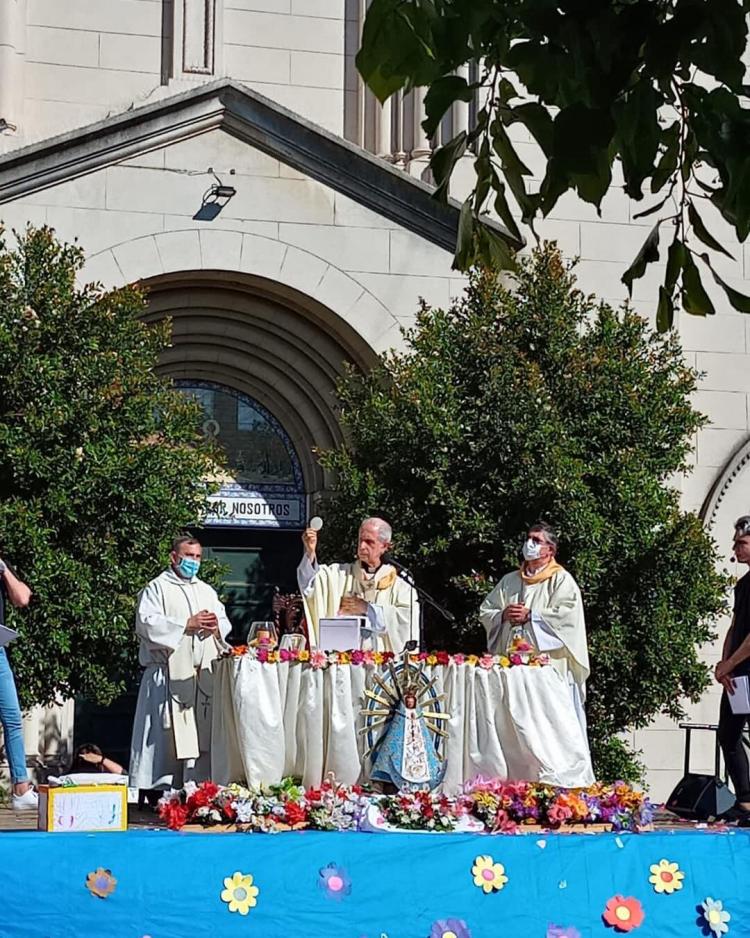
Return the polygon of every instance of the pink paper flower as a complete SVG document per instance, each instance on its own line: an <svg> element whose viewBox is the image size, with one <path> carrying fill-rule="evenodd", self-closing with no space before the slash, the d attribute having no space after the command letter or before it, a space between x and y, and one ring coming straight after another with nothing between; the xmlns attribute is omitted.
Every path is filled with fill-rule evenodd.
<svg viewBox="0 0 750 938"><path fill-rule="evenodd" d="M460 665L464 664L465 660L465 655L459 653L453 655L452 660L456 665Z"/></svg>
<svg viewBox="0 0 750 938"><path fill-rule="evenodd" d="M280 661L284 662L288 662L293 659L293 653L290 649L282 648L279 652Z"/></svg>
<svg viewBox="0 0 750 938"><path fill-rule="evenodd" d="M369 667L374 665L375 661L374 654L372 650L366 650L362 653L363 655L363 662L365 666Z"/></svg>
<svg viewBox="0 0 750 938"><path fill-rule="evenodd" d="M514 654L516 653L510 655L510 660L512 665L520 665L524 663L520 654Z"/></svg>
<svg viewBox="0 0 750 938"><path fill-rule="evenodd" d="M326 867L322 868L319 872L319 886L323 890L327 897L336 900L341 900L351 892L351 881L348 875L344 869L333 863L329 863Z"/></svg>
<svg viewBox="0 0 750 938"><path fill-rule="evenodd" d="M261 648L258 648L256 657L259 662L263 663L267 663L268 659L269 653L267 648Z"/></svg>
<svg viewBox="0 0 750 938"><path fill-rule="evenodd" d="M484 655L480 657L479 662L480 667L486 670L491 670L495 663L493 655Z"/></svg>
<svg viewBox="0 0 750 938"><path fill-rule="evenodd" d="M320 669L326 666L328 662L327 656L325 652L319 649L314 649L310 654L310 664L313 669Z"/></svg>
<svg viewBox="0 0 750 938"><path fill-rule="evenodd" d="M356 649L351 652L351 664L356 665L361 665L364 661L364 652L358 649Z"/></svg>

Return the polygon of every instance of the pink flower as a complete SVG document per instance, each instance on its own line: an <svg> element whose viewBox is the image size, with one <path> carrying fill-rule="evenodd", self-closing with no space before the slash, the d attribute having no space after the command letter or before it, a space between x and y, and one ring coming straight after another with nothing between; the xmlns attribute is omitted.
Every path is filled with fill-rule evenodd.
<svg viewBox="0 0 750 938"><path fill-rule="evenodd" d="M364 652L358 649L356 649L351 652L351 664L355 665L359 665L363 664L365 657Z"/></svg>
<svg viewBox="0 0 750 938"><path fill-rule="evenodd" d="M550 823L554 826L558 826L568 819L572 816L572 811L569 807L562 805L553 803L547 810L547 817Z"/></svg>
<svg viewBox="0 0 750 938"><path fill-rule="evenodd" d="M266 663L268 661L268 657L269 653L267 648L259 647L257 651L257 655L256 656L258 661L262 663Z"/></svg>
<svg viewBox="0 0 750 938"><path fill-rule="evenodd" d="M487 654L480 657L479 662L480 667L484 669L489 670L493 668L495 662L493 656Z"/></svg>
<svg viewBox="0 0 750 938"><path fill-rule="evenodd" d="M310 663L313 669L319 669L325 667L328 661L326 653L319 649L314 649L310 654Z"/></svg>
<svg viewBox="0 0 750 938"><path fill-rule="evenodd" d="M532 650L532 646L526 641L521 640L515 643L515 647L517 651L522 652L527 652Z"/></svg>
<svg viewBox="0 0 750 938"><path fill-rule="evenodd" d="M512 665L519 665L524 664L522 660L521 655L517 654L510 654L510 660Z"/></svg>
<svg viewBox="0 0 750 938"><path fill-rule="evenodd" d="M367 650L362 653L363 657L363 662L365 666L373 666L375 663L374 654L372 650Z"/></svg>
<svg viewBox="0 0 750 938"><path fill-rule="evenodd" d="M282 662L287 662L293 659L293 653L290 649L282 648L279 652L279 657Z"/></svg>
<svg viewBox="0 0 750 938"><path fill-rule="evenodd" d="M453 655L452 658L453 662L457 665L462 665L465 661L465 655L459 653Z"/></svg>

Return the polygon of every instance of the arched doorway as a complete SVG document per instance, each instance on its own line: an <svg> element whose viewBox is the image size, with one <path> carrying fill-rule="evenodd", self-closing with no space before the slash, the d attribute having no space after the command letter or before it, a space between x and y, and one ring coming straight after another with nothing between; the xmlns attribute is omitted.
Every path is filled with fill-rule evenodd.
<svg viewBox="0 0 750 938"><path fill-rule="evenodd" d="M185 393L200 401L205 413L204 432L215 437L225 452L231 474L222 482L199 534L209 554L228 567L224 590L236 641L244 638L252 620L269 618L274 587L285 593L296 590L296 568L301 552L299 535L329 483L317 461L314 451L336 445L342 439L336 413L335 385L347 366L366 369L375 359L374 353L348 323L318 302L292 288L264 278L218 270L165 275L143 283L149 294L148 320L172 319L172 342L159 367Z"/></svg>

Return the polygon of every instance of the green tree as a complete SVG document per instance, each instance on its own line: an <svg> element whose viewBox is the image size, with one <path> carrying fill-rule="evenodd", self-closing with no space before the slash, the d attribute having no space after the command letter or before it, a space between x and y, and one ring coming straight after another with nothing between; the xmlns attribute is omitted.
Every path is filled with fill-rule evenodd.
<svg viewBox="0 0 750 938"><path fill-rule="evenodd" d="M464 296L447 311L422 307L415 328L405 333L406 351L387 354L371 375L348 373L338 389L347 443L322 455L322 463L338 477L326 542L340 553L350 549L357 523L367 513L382 513L395 524L397 553L412 565L420 583L458 616L459 626L451 631L427 612L429 647L477 651L486 646L477 614L479 603L502 574L517 564L523 533L540 517L558 527L562 538L561 560L577 578L584 595L592 665L587 705L594 756L599 777L632 775L637 769L616 734L630 726L643 726L658 712L680 717L680 697L696 699L707 685L708 672L695 647L712 639L710 624L722 608L726 580L716 572L714 547L696 515L682 512L670 479L685 469L695 432L706 420L689 403L698 375L686 365L675 337L657 335L629 309L618 312L581 294L555 248L547 245L521 264L512 292L489 273L474 273Z"/></svg>
<svg viewBox="0 0 750 938"><path fill-rule="evenodd" d="M646 192L654 198L639 216L654 215L657 220L634 261L621 278L629 288L660 255L659 228L672 231L663 286L659 290L657 324L661 330L670 327L677 299L688 313L704 315L715 311L701 281L700 267L711 274L735 309L750 313L750 300L722 279L711 264L716 253L730 254L704 224L712 205L743 243L750 231L750 181L745 170L750 129L750 85L746 84L744 56L747 42L747 0L582 0L515 0L371 0L356 65L381 101L400 89L427 85L425 130L432 138L453 101L480 101L475 125L435 150L430 160L439 198L447 198L449 178L459 158L469 150L475 154L476 184L463 208L455 264L465 270L476 258L508 268L515 263L505 241L480 221L490 204L517 241L521 236L514 215L533 227L534 217L548 215L562 195L571 190L598 207L612 183L614 162L618 162L627 195L640 202ZM540 184L534 183L508 132L520 123L536 143L546 170ZM471 82L455 74L462 65L480 62L478 78Z"/></svg>
<svg viewBox="0 0 750 938"><path fill-rule="evenodd" d="M95 285L76 286L76 277L84 263L80 247L58 242L50 228L28 229L13 250L0 240L0 554L10 562L35 593L30 607L19 614L9 611L9 623L20 628L23 638L12 647L13 664L24 705L49 701L57 695L79 694L104 705L120 693L135 669L134 606L136 592L164 566L170 539L200 518L207 493L203 479L212 471L214 455L198 438L198 406L188 402L153 370L170 339L171 324L147 325L138 320L145 310L144 294L131 287L107 292Z"/></svg>

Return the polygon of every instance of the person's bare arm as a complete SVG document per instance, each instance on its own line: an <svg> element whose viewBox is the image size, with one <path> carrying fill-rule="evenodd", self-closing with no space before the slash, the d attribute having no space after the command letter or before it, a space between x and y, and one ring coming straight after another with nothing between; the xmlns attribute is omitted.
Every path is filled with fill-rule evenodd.
<svg viewBox="0 0 750 938"><path fill-rule="evenodd" d="M32 595L30 588L21 580L16 576L4 562L0 561L2 565L0 576L4 583L9 602L16 608L22 608L28 606Z"/></svg>

